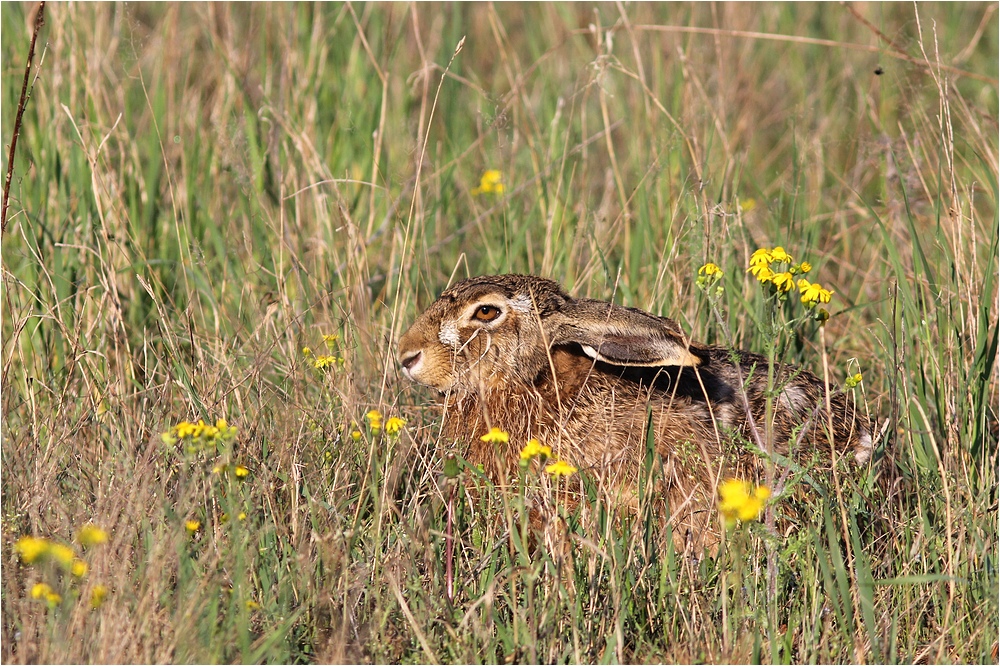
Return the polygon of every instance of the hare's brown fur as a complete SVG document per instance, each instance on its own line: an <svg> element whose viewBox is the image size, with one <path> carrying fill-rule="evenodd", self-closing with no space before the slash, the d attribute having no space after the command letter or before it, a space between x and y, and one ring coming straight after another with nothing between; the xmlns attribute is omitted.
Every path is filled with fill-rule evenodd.
<svg viewBox="0 0 1000 666"><path fill-rule="evenodd" d="M720 477L738 473L737 467L756 466L753 455L724 455L733 439L764 441L767 371L767 359L752 353L708 346L688 340L675 322L637 310L590 299L574 299L553 281L532 276L504 275L472 278L452 286L422 314L400 340L399 358L408 377L445 393L445 436L468 445L467 461L480 465L495 482L504 483L516 473L520 448L532 437L552 447L555 455L590 473L606 490L633 504L646 448L647 422L651 419L656 449L665 466L664 490L677 525L701 532ZM827 415L823 383L808 371L780 365L773 384L782 389L774 403L771 436L774 452L802 460L819 451L830 458L828 424L832 421L834 447L863 463L871 455L871 425L845 393L831 393L831 418ZM479 438L493 426L511 435L507 445L487 444Z"/></svg>

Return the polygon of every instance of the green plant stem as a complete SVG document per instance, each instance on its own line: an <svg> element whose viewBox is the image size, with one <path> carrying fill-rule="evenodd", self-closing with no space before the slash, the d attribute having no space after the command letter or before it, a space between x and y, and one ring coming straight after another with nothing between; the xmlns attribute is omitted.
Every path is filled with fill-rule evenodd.
<svg viewBox="0 0 1000 666"><path fill-rule="evenodd" d="M27 101L30 96L29 87L30 74L33 62L37 37L44 24L44 17L45 1L43 0L38 6L31 37L20 97L16 114L8 156L8 164L4 182L2 208L0 215L0 234L5 233L7 222L9 202L9 192L14 170L14 159L24 111Z"/></svg>

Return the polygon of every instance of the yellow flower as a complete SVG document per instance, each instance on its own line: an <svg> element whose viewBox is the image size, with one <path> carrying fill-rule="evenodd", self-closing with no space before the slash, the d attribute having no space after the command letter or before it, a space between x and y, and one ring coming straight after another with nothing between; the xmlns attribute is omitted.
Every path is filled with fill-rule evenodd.
<svg viewBox="0 0 1000 666"><path fill-rule="evenodd" d="M405 420L398 417L390 417L385 424L385 431L388 435L393 436L397 435L403 428L406 422Z"/></svg>
<svg viewBox="0 0 1000 666"><path fill-rule="evenodd" d="M86 523L80 530L77 536L77 540L83 548L87 548L108 542L108 535L104 530L91 523Z"/></svg>
<svg viewBox="0 0 1000 666"><path fill-rule="evenodd" d="M350 435L352 439L356 442L360 440L362 435L362 433L358 430L356 429L351 431Z"/></svg>
<svg viewBox="0 0 1000 666"><path fill-rule="evenodd" d="M247 515L245 512L240 512L237 517L239 521L242 521L246 519Z"/></svg>
<svg viewBox="0 0 1000 666"><path fill-rule="evenodd" d="M185 528L189 534L193 534L197 532L201 527L201 522L197 520L191 520L185 521Z"/></svg>
<svg viewBox="0 0 1000 666"><path fill-rule="evenodd" d="M30 592L31 597L35 599L43 599L51 606L59 604L62 600L61 596L57 593L46 583L36 583L32 588Z"/></svg>
<svg viewBox="0 0 1000 666"><path fill-rule="evenodd" d="M792 273L787 271L785 272L775 274L771 280L777 288L779 292L785 293L791 290L794 286L794 279Z"/></svg>
<svg viewBox="0 0 1000 666"><path fill-rule="evenodd" d="M736 479L729 479L719 486L720 501L719 508L727 527L732 528L738 520L744 522L757 519L762 511L766 500L770 497L770 489L765 486L754 486L748 482Z"/></svg>
<svg viewBox="0 0 1000 666"><path fill-rule="evenodd" d="M576 467L562 460L557 460L557 461L546 466L544 470L547 473L557 478L561 476L570 476L578 471Z"/></svg>
<svg viewBox="0 0 1000 666"><path fill-rule="evenodd" d="M782 263L792 263L793 261L792 257L780 246L776 246L771 252L771 261Z"/></svg>
<svg viewBox="0 0 1000 666"><path fill-rule="evenodd" d="M719 282L723 278L724 273L720 267L713 263L707 263L699 268L696 282L699 287L706 290L709 287ZM723 286L719 284L716 288L717 295L721 296L723 292Z"/></svg>
<svg viewBox="0 0 1000 666"><path fill-rule="evenodd" d="M35 583L30 592L31 597L37 599L41 598L53 591L51 587L45 583Z"/></svg>
<svg viewBox="0 0 1000 666"><path fill-rule="evenodd" d="M529 440L525 447L520 451L520 460L527 461L536 456L543 456L546 458L552 457L552 452L549 446L541 444L538 440L533 438Z"/></svg>
<svg viewBox="0 0 1000 666"><path fill-rule="evenodd" d="M246 467L241 465L237 465L234 471L236 478L243 479L249 476L250 472Z"/></svg>
<svg viewBox="0 0 1000 666"><path fill-rule="evenodd" d="M80 559L74 559L71 566L71 572L73 576L80 578L84 576L87 572L89 568L87 564L84 560Z"/></svg>
<svg viewBox="0 0 1000 666"><path fill-rule="evenodd" d="M862 383L863 378L861 373L855 373L857 374L847 376L845 383L847 389L852 389Z"/></svg>
<svg viewBox="0 0 1000 666"><path fill-rule="evenodd" d="M94 609L98 608L103 604L108 592L108 588L101 584L93 586L90 597L90 606Z"/></svg>
<svg viewBox="0 0 1000 666"><path fill-rule="evenodd" d="M774 275L773 271L769 268L767 264L757 263L759 264L752 264L749 270L759 282L764 283L771 281L773 279Z"/></svg>
<svg viewBox="0 0 1000 666"><path fill-rule="evenodd" d="M812 268L811 264L807 262L803 261L798 267L798 271L804 274L810 272Z"/></svg>
<svg viewBox="0 0 1000 666"><path fill-rule="evenodd" d="M312 351L310 347L306 346L302 348L302 353L304 356L308 356L312 354Z"/></svg>
<svg viewBox="0 0 1000 666"><path fill-rule="evenodd" d="M337 341L339 339L339 335L335 334L324 334L322 337L324 341L328 348L332 349L334 345Z"/></svg>
<svg viewBox="0 0 1000 666"><path fill-rule="evenodd" d="M23 536L15 544L14 549L20 556L22 561L27 564L31 564L48 554L52 544L48 539L29 536Z"/></svg>
<svg viewBox="0 0 1000 666"><path fill-rule="evenodd" d="M752 254L749 262L751 268L762 265L766 267L769 265L772 260L772 256L770 250L763 248L759 248Z"/></svg>
<svg viewBox="0 0 1000 666"><path fill-rule="evenodd" d="M486 170L481 177L480 185L472 190L472 195L477 196L484 194L503 194L504 190L504 186L502 182L502 173L498 170Z"/></svg>
<svg viewBox="0 0 1000 666"><path fill-rule="evenodd" d="M203 420L199 420L196 424L185 421L180 423L161 435L162 440L166 443L172 445L181 440L185 440L185 452L190 453L196 453L206 447L214 447L218 439L229 440L235 437L236 428L229 426L225 419L219 419L214 426L207 424Z"/></svg>
<svg viewBox="0 0 1000 666"><path fill-rule="evenodd" d="M70 547L62 544L54 543L49 547L49 552L56 561L65 568L67 569L71 568L75 558L75 551Z"/></svg>
<svg viewBox="0 0 1000 666"><path fill-rule="evenodd" d="M496 427L492 427L489 432L484 435L480 438L483 442L496 444L509 442L509 435L504 431Z"/></svg>
<svg viewBox="0 0 1000 666"><path fill-rule="evenodd" d="M378 422L381 428L381 423L382 417L381 413L377 409L373 409L366 413L365 417L369 422L370 425L373 422Z"/></svg>
<svg viewBox="0 0 1000 666"><path fill-rule="evenodd" d="M329 355L321 355L316 357L313 363L315 368L320 369L324 369L336 366L338 364L344 360L340 357Z"/></svg>
<svg viewBox="0 0 1000 666"><path fill-rule="evenodd" d="M818 303L830 303L833 291L825 289L818 283L810 283L808 280L800 279L797 284L801 295L801 302L810 308Z"/></svg>

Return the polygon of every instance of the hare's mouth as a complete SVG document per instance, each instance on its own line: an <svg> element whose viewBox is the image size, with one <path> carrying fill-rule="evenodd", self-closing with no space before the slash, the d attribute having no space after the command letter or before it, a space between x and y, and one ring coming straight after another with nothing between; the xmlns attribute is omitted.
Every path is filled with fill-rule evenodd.
<svg viewBox="0 0 1000 666"><path fill-rule="evenodd" d="M422 355L422 351L418 350L406 355L399 360L404 370L408 375L415 365L419 363Z"/></svg>
<svg viewBox="0 0 1000 666"><path fill-rule="evenodd" d="M423 354L421 350L416 350L405 355L400 358L400 362L404 374L412 381L422 383L418 376L423 358Z"/></svg>
<svg viewBox="0 0 1000 666"><path fill-rule="evenodd" d="M400 355L399 361L403 374L411 381L440 391L444 391L450 388L454 382L450 374L438 371L433 354L429 354L423 350L411 350Z"/></svg>

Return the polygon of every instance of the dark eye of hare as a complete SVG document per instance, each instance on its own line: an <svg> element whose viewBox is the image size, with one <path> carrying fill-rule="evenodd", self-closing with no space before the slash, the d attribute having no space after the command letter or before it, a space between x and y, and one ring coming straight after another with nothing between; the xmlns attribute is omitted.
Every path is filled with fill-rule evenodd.
<svg viewBox="0 0 1000 666"><path fill-rule="evenodd" d="M481 305L475 312L474 317L478 320L484 322L489 322L495 320L501 313L500 309L491 305Z"/></svg>

